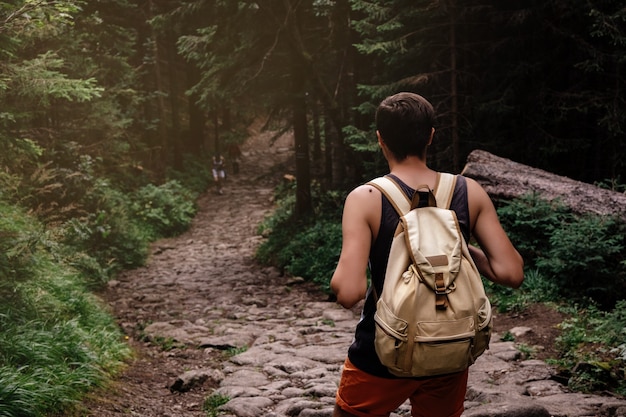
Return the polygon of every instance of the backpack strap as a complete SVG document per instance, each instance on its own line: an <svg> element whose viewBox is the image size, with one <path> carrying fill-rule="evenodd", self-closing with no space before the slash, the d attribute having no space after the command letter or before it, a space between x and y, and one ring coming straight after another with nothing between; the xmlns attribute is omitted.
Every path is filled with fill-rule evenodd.
<svg viewBox="0 0 626 417"><path fill-rule="evenodd" d="M366 184L373 186L386 196L398 214L403 215L409 212L413 202L408 198L397 182L392 178L388 176L384 176L372 180ZM457 176L449 173L438 173L434 196L437 203L437 207L449 209L456 183ZM428 188L425 184L417 187L416 191L421 189Z"/></svg>
<svg viewBox="0 0 626 417"><path fill-rule="evenodd" d="M449 209L457 180L457 176L449 173L439 173L438 177L438 181L436 185L435 192L435 196L437 204L437 207Z"/></svg>
<svg viewBox="0 0 626 417"><path fill-rule="evenodd" d="M388 176L375 178L366 184L373 186L386 196L398 214L401 216L409 212L411 208L411 202L397 182Z"/></svg>

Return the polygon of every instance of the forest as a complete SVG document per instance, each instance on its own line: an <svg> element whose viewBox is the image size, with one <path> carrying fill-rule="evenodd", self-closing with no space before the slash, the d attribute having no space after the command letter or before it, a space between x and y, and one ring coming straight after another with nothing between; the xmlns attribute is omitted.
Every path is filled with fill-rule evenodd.
<svg viewBox="0 0 626 417"><path fill-rule="evenodd" d="M382 98L399 91L414 91L428 98L437 109L437 138L429 154L429 164L436 169L459 173L470 151L480 149L530 166L623 193L626 189L626 7L622 0L90 0L0 0L0 416L36 416L61 410L115 373L130 355L112 319L99 305L92 293L121 271L144 264L149 242L185 231L195 213L194 201L210 184L209 162L212 155L227 152L245 140L252 122L261 120L265 130L294 133L295 186L276 190L288 206L262 227L276 231L259 251L259 259L320 282L323 287L340 248L340 202L350 188L386 170L372 128L374 110ZM555 203L544 202L530 190L527 198L497 204L505 225L529 260L527 279L535 289L522 292L523 297L569 298L589 312L589 321L569 325L597 327L596 318L613 324L603 328L604 340L569 339L569 348L590 341L613 347L610 358L584 360L604 364L579 378L581 388L614 390L624 393L626 306L626 226L618 219L579 218ZM505 309L525 301L502 292L494 295ZM291 244L286 244L293 231L283 219L287 216L304 232ZM318 249L305 251L326 264L297 259L303 247ZM558 288L546 284L548 277L559 277ZM581 358L576 355L563 362L574 366Z"/></svg>

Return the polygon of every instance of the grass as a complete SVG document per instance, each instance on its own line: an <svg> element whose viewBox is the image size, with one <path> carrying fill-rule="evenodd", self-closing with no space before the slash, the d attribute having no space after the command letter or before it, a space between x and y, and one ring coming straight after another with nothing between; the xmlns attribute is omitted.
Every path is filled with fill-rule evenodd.
<svg viewBox="0 0 626 417"><path fill-rule="evenodd" d="M203 409L207 414L208 417L217 417L219 414L219 408L223 405L230 401L230 397L216 393L215 393L210 396L206 398L203 405Z"/></svg>
<svg viewBox="0 0 626 417"><path fill-rule="evenodd" d="M89 390L102 384L122 368L131 351L123 340L123 336L103 304L85 287L84 280L77 271L57 261L43 240L47 234L39 232L43 227L20 211L0 205L0 214L4 220L0 226L0 245L4 250L0 258L0 295L0 416L37 417L60 411L78 401Z"/></svg>

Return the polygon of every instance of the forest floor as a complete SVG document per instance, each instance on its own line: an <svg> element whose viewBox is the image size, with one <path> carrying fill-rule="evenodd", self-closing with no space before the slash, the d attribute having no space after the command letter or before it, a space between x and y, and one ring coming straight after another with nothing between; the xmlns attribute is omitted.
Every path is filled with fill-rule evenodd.
<svg viewBox="0 0 626 417"><path fill-rule="evenodd" d="M207 416L203 403L213 387L205 385L203 389L175 392L169 388L181 373L198 367L222 369L227 359L225 352L219 349L191 349L175 339L151 338L146 335L146 328L152 323L177 320L198 326L208 320L215 305L225 310L231 304L252 304L245 299L263 291L267 283L259 282L257 287L244 294L235 292L238 287L206 283L208 278L216 279L225 268L241 268L238 274L265 269L254 260L254 252L262 238L256 232L258 224L273 208L273 188L285 179L285 174L293 174L293 139L285 135L274 142L271 135L252 130L250 138L242 148L244 155L240 173L227 179L225 195L218 195L210 188L198 201L198 213L189 231L180 236L155 242L152 247L152 255L145 267L123 273L100 294L125 333L134 352L134 358L117 378L105 387L94 391L66 417L91 416L103 417L134 416ZM533 305L521 313L497 314L495 320L496 331L501 332L520 326L531 328L530 332L516 338L516 342L535 347L535 358L542 359L556 356L554 342L559 333L558 324L564 319L559 313L542 305ZM289 292L289 298L328 302L328 296L307 283L295 285Z"/></svg>

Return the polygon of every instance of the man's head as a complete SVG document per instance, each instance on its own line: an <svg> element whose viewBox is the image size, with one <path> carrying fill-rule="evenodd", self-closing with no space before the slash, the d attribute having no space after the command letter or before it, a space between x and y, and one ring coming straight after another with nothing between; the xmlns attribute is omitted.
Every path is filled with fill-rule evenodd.
<svg viewBox="0 0 626 417"><path fill-rule="evenodd" d="M402 92L386 98L381 102L376 112L376 129L385 145L397 160L401 161L410 155L417 156L421 158L425 157L426 148L430 143L434 127L435 112L431 104L423 97L414 93Z"/></svg>

